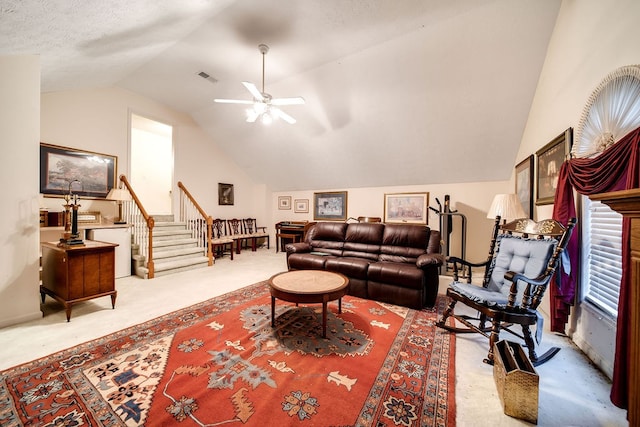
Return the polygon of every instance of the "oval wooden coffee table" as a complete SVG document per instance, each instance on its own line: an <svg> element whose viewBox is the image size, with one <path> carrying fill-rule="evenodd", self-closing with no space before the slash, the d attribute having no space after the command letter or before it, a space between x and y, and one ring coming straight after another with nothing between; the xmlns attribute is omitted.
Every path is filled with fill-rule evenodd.
<svg viewBox="0 0 640 427"><path fill-rule="evenodd" d="M317 270L296 270L279 273L271 277L268 282L270 287L271 297L271 307L272 327L275 327L275 302L276 298L289 302L306 304L315 303L322 303L323 327L323 338L326 338L327 308L327 302L338 299L338 312L341 313L341 299L348 291L349 281L347 277L339 273Z"/></svg>

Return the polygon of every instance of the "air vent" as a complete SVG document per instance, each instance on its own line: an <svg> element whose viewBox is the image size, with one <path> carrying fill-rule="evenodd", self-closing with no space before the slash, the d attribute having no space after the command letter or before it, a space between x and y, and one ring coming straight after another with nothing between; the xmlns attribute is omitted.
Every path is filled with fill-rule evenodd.
<svg viewBox="0 0 640 427"><path fill-rule="evenodd" d="M212 83L216 83L218 80L213 77L212 77L207 73L203 71L202 71L197 74L197 75L207 80Z"/></svg>

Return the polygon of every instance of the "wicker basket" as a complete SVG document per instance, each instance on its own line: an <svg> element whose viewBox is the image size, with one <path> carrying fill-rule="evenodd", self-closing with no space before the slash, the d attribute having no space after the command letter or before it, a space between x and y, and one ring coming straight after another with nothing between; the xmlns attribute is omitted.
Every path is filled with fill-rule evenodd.
<svg viewBox="0 0 640 427"><path fill-rule="evenodd" d="M539 377L531 363L518 343L503 340L494 345L494 364L493 369L494 379L503 408L505 414L537 424L538 410Z"/></svg>

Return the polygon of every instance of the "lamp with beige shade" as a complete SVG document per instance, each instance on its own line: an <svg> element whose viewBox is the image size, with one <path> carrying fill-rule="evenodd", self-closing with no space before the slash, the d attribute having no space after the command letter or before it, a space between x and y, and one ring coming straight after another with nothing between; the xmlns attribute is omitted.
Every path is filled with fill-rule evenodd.
<svg viewBox="0 0 640 427"><path fill-rule="evenodd" d="M505 224L509 220L513 220L521 218L527 218L527 216L517 195L518 194L497 194L494 198L486 218L493 219L500 215Z"/></svg>

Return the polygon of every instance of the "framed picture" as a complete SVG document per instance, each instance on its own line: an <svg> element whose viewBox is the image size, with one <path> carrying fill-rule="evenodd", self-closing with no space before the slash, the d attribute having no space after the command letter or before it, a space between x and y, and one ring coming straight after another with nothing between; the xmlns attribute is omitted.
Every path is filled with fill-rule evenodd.
<svg viewBox="0 0 640 427"><path fill-rule="evenodd" d="M338 220L345 221L347 218L347 191L342 192L330 192L314 193L314 220Z"/></svg>
<svg viewBox="0 0 640 427"><path fill-rule="evenodd" d="M278 196L278 209L283 210L290 210L291 208L291 203L292 197L290 196Z"/></svg>
<svg viewBox="0 0 640 427"><path fill-rule="evenodd" d="M110 155L41 143L40 148L40 192L46 196L62 196L71 192L79 196L89 198L105 198L109 192L115 185L117 173L117 157Z"/></svg>
<svg viewBox="0 0 640 427"><path fill-rule="evenodd" d="M553 204L560 168L570 152L572 141L572 127L568 129L536 152L536 205Z"/></svg>
<svg viewBox="0 0 640 427"><path fill-rule="evenodd" d="M393 223L420 224L428 224L428 204L429 192L422 193L393 193L384 195L384 222Z"/></svg>
<svg viewBox="0 0 640 427"><path fill-rule="evenodd" d="M534 208L533 197L534 183L533 179L534 163L534 155L531 155L515 166L515 191L528 218L533 219Z"/></svg>
<svg viewBox="0 0 640 427"><path fill-rule="evenodd" d="M78 224L92 225L101 224L101 213L97 211L90 211L88 212L78 212L77 220Z"/></svg>
<svg viewBox="0 0 640 427"><path fill-rule="evenodd" d="M233 184L222 183L218 183L218 205L234 205L234 191Z"/></svg>
<svg viewBox="0 0 640 427"><path fill-rule="evenodd" d="M295 199L294 202L294 213L308 213L309 211L309 200L307 199Z"/></svg>

